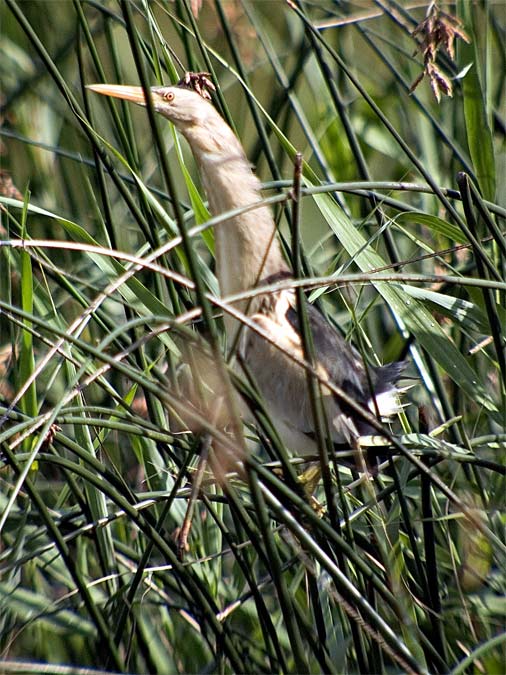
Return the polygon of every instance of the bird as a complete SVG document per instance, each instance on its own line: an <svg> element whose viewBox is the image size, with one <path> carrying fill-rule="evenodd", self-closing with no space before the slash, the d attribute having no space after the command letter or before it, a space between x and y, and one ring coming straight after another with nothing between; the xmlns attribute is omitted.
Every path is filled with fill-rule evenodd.
<svg viewBox="0 0 506 675"><path fill-rule="evenodd" d="M286 447L295 454L306 455L316 454L315 427L306 373L300 362L304 357L295 293L289 288L262 294L262 286L293 278L293 274L283 254L271 209L265 205L231 216L215 228L216 272L222 296L230 296L256 288L261 289L253 301L243 301L236 305L260 330L245 329L237 342L242 362L246 364ZM187 85L188 79L183 85L150 87L153 109L171 122L187 141L195 159L212 217L261 201L261 184L250 164L239 139L199 86L197 90ZM313 304L307 303L307 316L314 347L314 364L320 380L323 403L331 440L337 446L354 442L362 436L376 433L372 425L333 391L324 386L325 382L332 383L366 410L382 419L390 419L401 411L399 380L406 364L402 361L380 366L365 364L361 355ZM110 84L87 85L94 92L147 106L143 87ZM241 325L236 318L226 315L224 321L228 345L235 345Z"/></svg>

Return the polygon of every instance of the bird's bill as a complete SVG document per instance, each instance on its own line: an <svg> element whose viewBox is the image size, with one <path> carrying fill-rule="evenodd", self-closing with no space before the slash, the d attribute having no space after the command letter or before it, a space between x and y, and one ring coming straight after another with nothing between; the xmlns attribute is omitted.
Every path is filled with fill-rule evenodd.
<svg viewBox="0 0 506 675"><path fill-rule="evenodd" d="M108 96L127 100L142 105L146 105L146 99L142 87L136 86L131 86L107 84L93 84L91 85L87 85L87 88L97 93Z"/></svg>

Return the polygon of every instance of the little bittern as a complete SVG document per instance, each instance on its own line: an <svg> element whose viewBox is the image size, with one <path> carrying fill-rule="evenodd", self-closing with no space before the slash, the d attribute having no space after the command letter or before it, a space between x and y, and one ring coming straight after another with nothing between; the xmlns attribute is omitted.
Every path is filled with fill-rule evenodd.
<svg viewBox="0 0 506 675"><path fill-rule="evenodd" d="M252 171L241 144L232 130L209 101L196 92L184 87L151 87L153 108L173 123L187 140L197 163L212 214L217 215L260 201L260 182ZM223 296L238 293L289 275L290 271L283 257L271 211L265 205L230 218L215 228L215 248L218 279ZM295 452L312 453L315 449L313 440L314 425L305 370L271 343L249 329L240 343L243 356L268 406L269 411L287 445ZM386 418L399 411L397 382L404 364L394 363L381 367L368 366L367 372L360 354L331 326L317 309L308 305L308 314L318 372L323 379L332 382L365 408ZM264 294L248 305L244 302L240 307L287 352L301 358L303 354L294 293L288 289L272 295ZM373 429L323 385L322 394L332 439L337 444L355 436L372 433ZM145 105L145 95L141 86L91 85L92 91ZM233 344L238 328L237 320L224 317L229 344Z"/></svg>

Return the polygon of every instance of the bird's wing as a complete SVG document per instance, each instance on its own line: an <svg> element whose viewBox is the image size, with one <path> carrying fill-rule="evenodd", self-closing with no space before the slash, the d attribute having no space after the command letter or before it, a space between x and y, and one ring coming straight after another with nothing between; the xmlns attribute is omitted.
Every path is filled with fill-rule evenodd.
<svg viewBox="0 0 506 675"><path fill-rule="evenodd" d="M373 412L377 409L382 417L388 417L397 414L401 409L396 383L406 365L406 362L394 362L381 367L367 365L357 350L349 343L340 334L313 305L307 304L307 314L314 345L315 355L320 365L329 375L330 380L358 403ZM294 297L287 315L287 319L298 332L298 316ZM357 425L361 433L373 433L371 427L359 419ZM341 400L340 405L343 412L353 415Z"/></svg>
<svg viewBox="0 0 506 675"><path fill-rule="evenodd" d="M294 306L295 297L292 291L284 290L270 297L252 318L262 330L268 333L275 345L253 331L248 331L244 356L261 392L269 406L269 412L276 418L303 433L312 433L314 429L313 413L308 392L306 371L283 352L294 355L297 359L304 359L303 347L298 327L297 313ZM326 321L316 309L307 305L309 321L315 347L316 367L322 381L332 382L342 388L358 402L367 405L368 398L364 389L365 370L358 354ZM323 386L322 390L323 400L333 440L338 443L349 439L351 417L331 391Z"/></svg>
<svg viewBox="0 0 506 675"><path fill-rule="evenodd" d="M314 351L317 362L328 374L330 380L361 404L366 405L371 396L368 385L364 364L360 355L354 347L344 339L342 335L331 325L318 309L306 302L306 310L314 347ZM286 314L286 319L299 335L299 319L294 295L290 299L290 305Z"/></svg>
<svg viewBox="0 0 506 675"><path fill-rule="evenodd" d="M251 330L247 334L244 357L268 406L268 410L272 416L300 432L310 434L314 432L314 420L308 391L306 371L286 354L291 354L300 360L304 357L294 293L288 289L265 297L256 313L251 317L260 328L269 334L275 345ZM334 329L317 309L308 304L307 313L312 336L317 369L322 382L328 381L336 385L357 402L370 410L375 411L373 400L375 395L380 412L385 415L394 414L398 409L395 383L404 364L391 364L381 368L370 367L369 376L374 392L370 388L368 376L363 362L358 352ZM323 401L333 440L338 443L349 440L354 431L363 434L373 433L372 429L329 389L322 385Z"/></svg>

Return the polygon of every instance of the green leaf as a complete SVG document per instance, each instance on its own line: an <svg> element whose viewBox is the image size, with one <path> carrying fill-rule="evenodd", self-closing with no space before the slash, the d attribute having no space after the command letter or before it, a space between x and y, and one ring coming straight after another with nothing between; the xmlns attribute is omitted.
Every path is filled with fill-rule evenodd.
<svg viewBox="0 0 506 675"><path fill-rule="evenodd" d="M32 204L27 204L27 212L34 215L39 215L53 219L60 223L71 237L76 241L78 241L92 245L98 245L96 241L86 230L76 223L50 211ZM2 204L16 208L23 208L23 202L16 199L0 196L0 204Z"/></svg>
<svg viewBox="0 0 506 675"><path fill-rule="evenodd" d="M471 44L467 44L462 41L459 42L459 61L464 62L473 61L473 65L462 79L464 112L468 146L480 188L485 199L494 200L496 191L496 173L493 142L489 121L485 95L480 78L481 63L479 46L478 42L479 36L475 33ZM462 2L462 8L467 25L474 25L471 14L476 10L470 2Z"/></svg>
<svg viewBox="0 0 506 675"><path fill-rule="evenodd" d="M37 414L37 399L35 382L32 378L35 368L35 360L33 348L33 338L31 330L31 321L23 319L25 327L22 333L19 363L19 384L20 388L27 386L20 400L20 408L29 416L34 418ZM30 255L27 251L21 249L19 253L21 261L21 301L22 309L28 314L32 314L34 301L33 272ZM28 206L30 194L27 189L25 196L25 200L22 205L21 236L26 239L26 226Z"/></svg>
<svg viewBox="0 0 506 675"><path fill-rule="evenodd" d="M421 212L406 212L397 215L394 219L395 222L401 224L410 224L414 223L426 226L436 233L444 236L449 239L458 243L467 243L467 239L459 228L436 216Z"/></svg>
<svg viewBox="0 0 506 675"><path fill-rule="evenodd" d="M211 216L201 197L201 196L194 183L184 161L179 140L174 127L172 129L176 151L190 199L195 216L195 220L197 224L202 224L209 220ZM214 256L214 234L212 229L208 229L202 233L202 237L211 254Z"/></svg>
<svg viewBox="0 0 506 675"><path fill-rule="evenodd" d="M489 324L485 315L474 303L441 293L422 288L409 285L402 285L403 290L413 298L415 298L425 303L428 302L437 307L438 311L449 317L460 324L471 330L489 334L490 328Z"/></svg>
<svg viewBox="0 0 506 675"><path fill-rule="evenodd" d="M161 316L168 315L167 307L143 284L136 278L131 276L117 289L127 303L134 305L141 304L149 314ZM40 215L54 219L61 224L74 240L93 246L100 247L99 243L83 228L77 224L56 214L36 206L29 204L27 208L28 213ZM125 266L113 258L95 252L87 251L86 253L102 271L111 279L115 280L127 271ZM179 355L179 350L166 333L159 337L173 354ZM23 203L18 200L0 197L0 202L16 208L23 208ZM154 199L154 203L159 204Z"/></svg>

